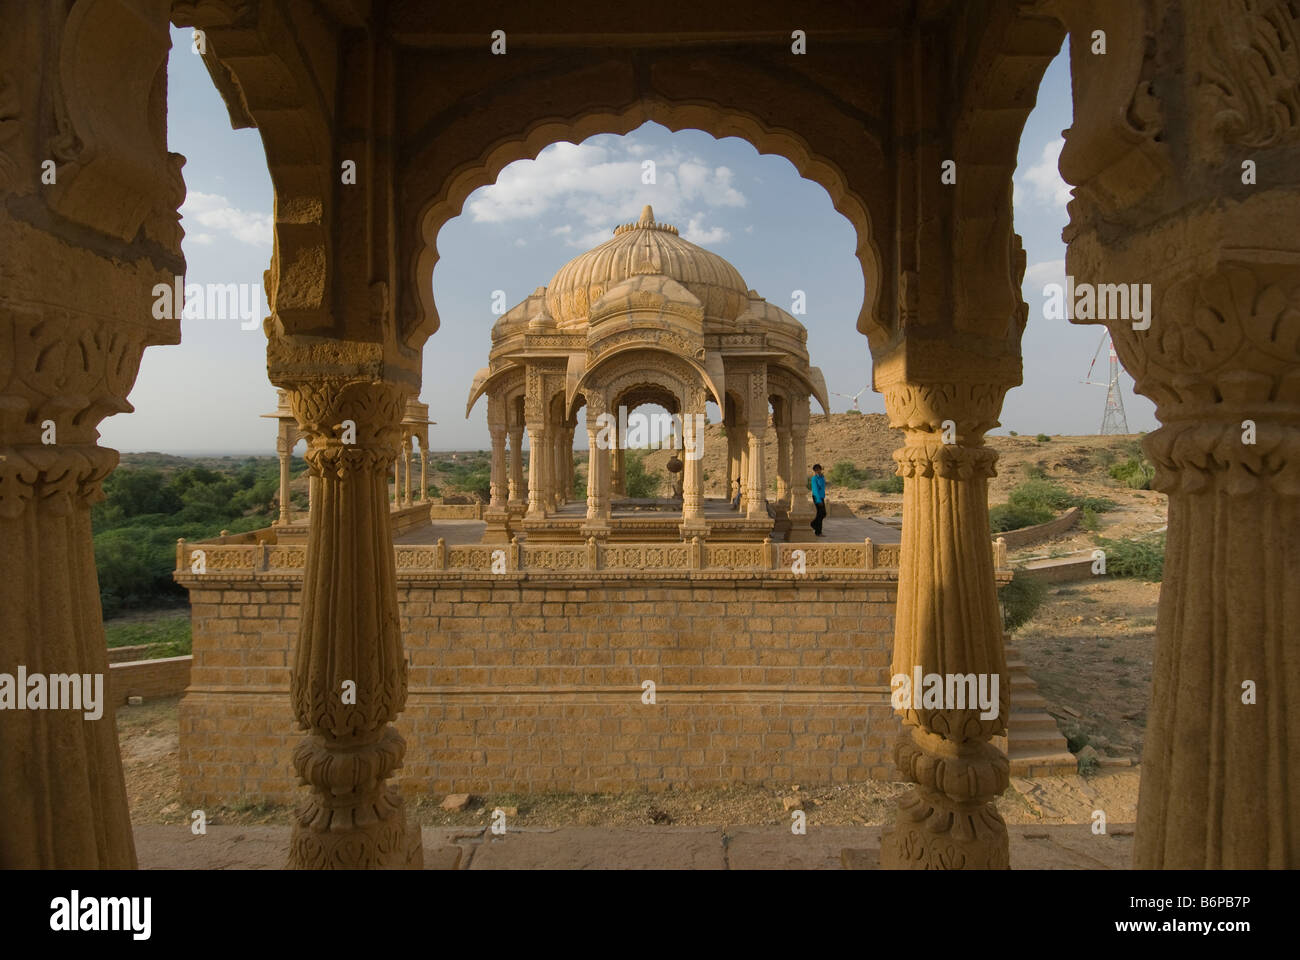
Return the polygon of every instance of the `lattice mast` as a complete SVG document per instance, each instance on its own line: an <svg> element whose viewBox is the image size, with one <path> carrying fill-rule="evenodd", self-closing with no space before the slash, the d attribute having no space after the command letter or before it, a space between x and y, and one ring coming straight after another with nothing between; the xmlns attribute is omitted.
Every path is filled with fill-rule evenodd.
<svg viewBox="0 0 1300 960"><path fill-rule="evenodd" d="M1088 378L1080 382L1091 385L1104 386L1108 388L1104 412L1100 430L1100 435L1125 435L1129 433L1119 382L1119 366L1117 356L1109 332L1105 332L1088 369ZM1097 361L1103 347L1108 347L1109 363L1109 376L1107 381L1093 381L1091 377Z"/></svg>

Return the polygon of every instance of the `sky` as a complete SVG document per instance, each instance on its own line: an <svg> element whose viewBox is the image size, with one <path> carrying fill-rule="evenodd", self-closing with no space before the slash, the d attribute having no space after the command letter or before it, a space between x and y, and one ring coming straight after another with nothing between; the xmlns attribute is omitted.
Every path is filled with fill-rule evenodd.
<svg viewBox="0 0 1300 960"><path fill-rule="evenodd" d="M810 356L826 377L834 412L850 409L855 394L863 412L884 412L883 399L871 390L868 341L855 329L865 290L852 225L834 209L822 186L802 178L785 157L759 155L747 141L647 124L624 136L600 135L578 144L559 142L504 169L495 183L472 193L461 215L441 228L432 289L442 325L425 345L422 399L430 408L433 450L478 450L488 446L485 400L465 419L465 403L474 372L487 364L495 291L502 290L509 308L546 283L564 263L610 237L614 226L638 219L643 204L652 203L657 220L678 226L682 236L728 259L756 292L789 311L794 290L804 290ZM130 399L136 412L110 417L101 426L102 444L127 452L210 453L274 453L275 423L259 417L276 409L276 391L267 379L261 318L269 313L261 283L271 255L273 190L257 130L231 131L226 111L185 31L174 30L168 89L170 149L184 155L188 195L182 207L187 284L257 284L255 322L199 316L183 319L181 344L147 348ZM1023 295L1031 310L1023 340L1024 384L1007 393L998 433L1088 434L1098 432L1104 407L1106 387L1083 383L1104 329L1043 318L1043 286L1064 281L1064 228L1069 190L1056 169L1063 131L1071 122L1068 58L1064 49L1048 69L1022 137L1014 193L1015 222L1028 256ZM1156 428L1153 404L1132 392L1132 379L1121 370L1120 379L1129 427L1134 432ZM1104 350L1090 379L1105 381L1109 370ZM655 161L655 184L642 184L644 161Z"/></svg>

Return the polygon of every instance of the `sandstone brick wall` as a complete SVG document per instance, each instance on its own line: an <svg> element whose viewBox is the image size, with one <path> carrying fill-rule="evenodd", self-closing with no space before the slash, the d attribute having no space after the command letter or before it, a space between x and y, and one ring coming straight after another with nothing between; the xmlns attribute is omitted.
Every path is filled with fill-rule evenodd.
<svg viewBox="0 0 1300 960"><path fill-rule="evenodd" d="M535 790L592 791L718 785L739 781L820 784L891 776L892 744L899 727L887 703L895 589L893 581L854 579L767 580L735 576L719 579L511 582L419 576L398 580L399 600L411 671L407 708L396 725L408 743L404 768L396 777L407 794ZM195 655L191 686L181 705L181 777L187 798L199 803L229 803L237 799L292 800L298 793L289 761L301 734L294 728L288 702L289 664L298 626L299 586L289 575L251 575L191 584ZM656 704L641 703L645 679L656 684Z"/></svg>
<svg viewBox="0 0 1300 960"><path fill-rule="evenodd" d="M129 696L155 697L172 696L184 692L190 681L192 656L175 657L111 663L106 682L107 694L111 701L119 705L125 704Z"/></svg>

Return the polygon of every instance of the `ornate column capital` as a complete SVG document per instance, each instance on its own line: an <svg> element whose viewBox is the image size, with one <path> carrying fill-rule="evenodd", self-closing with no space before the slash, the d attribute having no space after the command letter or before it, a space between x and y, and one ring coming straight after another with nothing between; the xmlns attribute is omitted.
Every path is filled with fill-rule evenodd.
<svg viewBox="0 0 1300 960"><path fill-rule="evenodd" d="M1162 426L1144 439L1143 446L1158 469L1152 487L1167 492L1199 493L1215 485L1234 495L1250 494L1269 486L1286 495L1300 495L1300 253L1290 262L1255 263L1228 252L1214 269L1181 276L1169 283L1149 330L1134 330L1128 324L1110 324L1117 352L1134 376L1137 391L1155 401ZM1274 261L1290 259L1274 253Z"/></svg>
<svg viewBox="0 0 1300 960"><path fill-rule="evenodd" d="M378 381L324 377L317 379L283 380L293 412L308 443L306 459L317 474L330 470L342 475L342 471L365 468L384 472L405 444L400 420L408 389L403 385Z"/></svg>
<svg viewBox="0 0 1300 960"><path fill-rule="evenodd" d="M996 453L984 445L984 433L996 425L1007 385L963 382L917 383L893 383L883 391L891 427L904 431L905 445L893 454L901 476L942 477L961 480L996 476Z"/></svg>

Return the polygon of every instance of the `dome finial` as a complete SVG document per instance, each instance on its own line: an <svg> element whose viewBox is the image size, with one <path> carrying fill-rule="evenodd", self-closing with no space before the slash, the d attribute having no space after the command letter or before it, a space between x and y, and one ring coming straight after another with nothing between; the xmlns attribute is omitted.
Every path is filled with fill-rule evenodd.
<svg viewBox="0 0 1300 960"><path fill-rule="evenodd" d="M644 226L649 225L654 223L654 218L652 206L648 204L643 207L643 208L638 225Z"/></svg>

